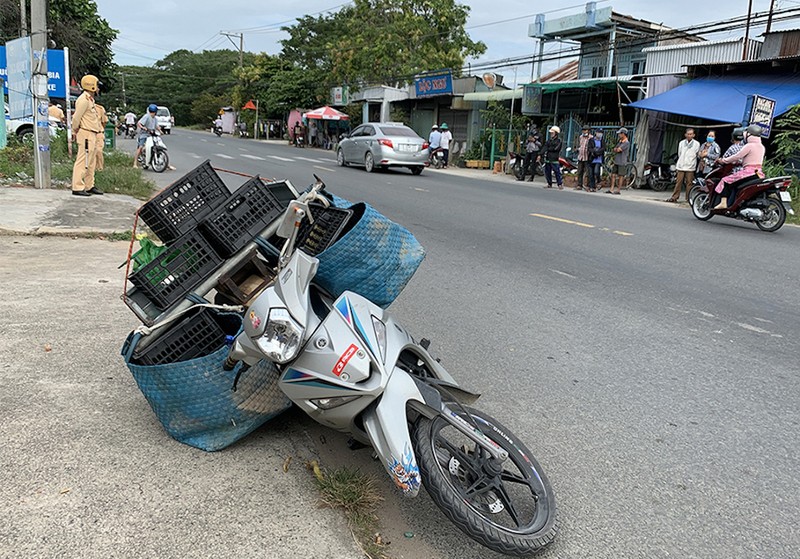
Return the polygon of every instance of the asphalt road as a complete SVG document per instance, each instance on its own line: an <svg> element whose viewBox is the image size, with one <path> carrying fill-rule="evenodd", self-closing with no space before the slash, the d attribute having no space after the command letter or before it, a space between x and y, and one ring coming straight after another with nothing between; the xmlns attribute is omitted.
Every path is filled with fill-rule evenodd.
<svg viewBox="0 0 800 559"><path fill-rule="evenodd" d="M304 187L317 172L332 191L348 199L363 199L413 231L429 252L425 262L392 309L414 335L433 339L432 349L459 380L484 394L478 406L500 419L527 443L548 473L558 496L562 528L558 540L544 557L707 558L732 557L794 558L800 556L800 514L798 336L800 332L800 305L798 294L800 228L786 227L772 235L747 224L717 218L705 223L695 220L688 209L635 202L616 197L542 189L540 184L476 180L453 173L428 170L416 178L405 170L368 174L361 169L336 167L333 153L177 130L165 139L177 171L161 176L166 182L209 156L215 166L289 180ZM452 528L426 497L406 502L391 493L385 510L397 506L398 518L433 556L469 558L492 557ZM359 454L352 457L380 476L381 469Z"/></svg>

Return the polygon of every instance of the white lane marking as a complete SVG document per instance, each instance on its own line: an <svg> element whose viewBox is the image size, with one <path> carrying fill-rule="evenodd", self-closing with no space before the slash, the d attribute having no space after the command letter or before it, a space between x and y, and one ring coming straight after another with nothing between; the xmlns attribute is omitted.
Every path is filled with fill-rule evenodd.
<svg viewBox="0 0 800 559"><path fill-rule="evenodd" d="M558 270L554 269L550 269L551 272L564 276L574 279L577 279L577 277L571 274Z"/></svg>
<svg viewBox="0 0 800 559"><path fill-rule="evenodd" d="M208 140L203 138L201 138L201 141L204 142L208 142Z"/></svg>
<svg viewBox="0 0 800 559"><path fill-rule="evenodd" d="M224 145L226 144L222 143L217 142L217 145L222 146L226 146Z"/></svg>
<svg viewBox="0 0 800 559"><path fill-rule="evenodd" d="M337 172L333 169L316 165L315 165L312 167L319 169L327 171L328 172L335 173Z"/></svg>
<svg viewBox="0 0 800 559"><path fill-rule="evenodd" d="M238 147L240 148L237 148L241 151L250 151L246 148Z"/></svg>
<svg viewBox="0 0 800 559"><path fill-rule="evenodd" d="M770 331L751 325L745 323L741 323L737 322L736 325L744 329L754 332L762 334L772 334Z"/></svg>
<svg viewBox="0 0 800 559"><path fill-rule="evenodd" d="M216 152L215 156L226 159L234 159L234 158L225 154L217 153Z"/></svg>
<svg viewBox="0 0 800 559"><path fill-rule="evenodd" d="M303 157L299 156L294 158L296 160L301 160L310 162L314 163L321 162L325 162L327 163L328 161Z"/></svg>
<svg viewBox="0 0 800 559"><path fill-rule="evenodd" d="M241 157L257 160L261 161L265 161L265 158L260 157L258 156L247 154L241 154Z"/></svg>
<svg viewBox="0 0 800 559"><path fill-rule="evenodd" d="M281 157L279 156L272 155L268 155L268 157L278 160L287 162L291 162L295 160L294 159Z"/></svg>
<svg viewBox="0 0 800 559"><path fill-rule="evenodd" d="M416 191L423 192L431 192L428 190L417 187L414 187L415 192Z"/></svg>
<svg viewBox="0 0 800 559"><path fill-rule="evenodd" d="M762 323L773 324L773 322L769 320L756 317L752 317L753 319L754 320Z"/></svg>
<svg viewBox="0 0 800 559"><path fill-rule="evenodd" d="M192 157L197 159L202 158L201 156L195 153L188 152L187 155L191 156Z"/></svg>
<svg viewBox="0 0 800 559"><path fill-rule="evenodd" d="M701 315L707 318L714 318L715 316L713 314L702 311L698 311Z"/></svg>

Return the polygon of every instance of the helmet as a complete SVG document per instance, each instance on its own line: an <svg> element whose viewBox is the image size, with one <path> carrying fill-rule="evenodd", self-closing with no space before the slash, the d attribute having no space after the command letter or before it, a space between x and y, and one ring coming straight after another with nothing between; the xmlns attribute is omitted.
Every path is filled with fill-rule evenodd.
<svg viewBox="0 0 800 559"><path fill-rule="evenodd" d="M441 130L447 130L448 128L448 127L447 123L443 122L440 127Z"/></svg>
<svg viewBox="0 0 800 559"><path fill-rule="evenodd" d="M154 104L150 104L148 107L148 112L153 112L153 113L157 112L158 107Z"/></svg>
<svg viewBox="0 0 800 559"><path fill-rule="evenodd" d="M617 134L628 134L628 129L624 127L622 127L617 130Z"/></svg>
<svg viewBox="0 0 800 559"><path fill-rule="evenodd" d="M738 140L742 140L743 138L745 128L735 128L733 131L732 135L733 139Z"/></svg>
<svg viewBox="0 0 800 559"><path fill-rule="evenodd" d="M760 137L762 133L762 127L756 124L752 124L747 127L746 131L749 136L758 136Z"/></svg>
<svg viewBox="0 0 800 559"><path fill-rule="evenodd" d="M557 134L559 134L561 130L560 129L559 127L554 125L549 128L549 131L554 132Z"/></svg>
<svg viewBox="0 0 800 559"><path fill-rule="evenodd" d="M80 84L82 89L86 91L95 92L99 91L100 82L98 78L93 75L85 75L81 80Z"/></svg>
<svg viewBox="0 0 800 559"><path fill-rule="evenodd" d="M438 126L435 124L434 124L431 129L434 130L438 129Z"/></svg>

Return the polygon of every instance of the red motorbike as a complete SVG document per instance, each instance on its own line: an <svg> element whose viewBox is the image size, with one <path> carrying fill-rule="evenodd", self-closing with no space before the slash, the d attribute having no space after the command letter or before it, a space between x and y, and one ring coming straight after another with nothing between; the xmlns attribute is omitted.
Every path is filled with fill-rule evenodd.
<svg viewBox="0 0 800 559"><path fill-rule="evenodd" d="M734 182L732 186L736 193L733 202L723 209L713 209L720 203L722 196L713 190L721 179L730 172L730 166L723 165L713 170L694 188L699 188L699 192L690 192L690 201L693 214L699 220L706 221L717 215L755 223L761 231L774 232L781 228L785 222L787 213L794 214L791 204L791 196L788 189L791 184L791 177L763 178L755 175Z"/></svg>

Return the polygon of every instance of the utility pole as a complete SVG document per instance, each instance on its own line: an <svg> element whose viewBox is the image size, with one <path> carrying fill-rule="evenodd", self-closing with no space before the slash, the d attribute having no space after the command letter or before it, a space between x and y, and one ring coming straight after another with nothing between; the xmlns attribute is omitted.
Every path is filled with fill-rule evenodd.
<svg viewBox="0 0 800 559"><path fill-rule="evenodd" d="M743 42L742 57L742 61L746 60L751 20L752 8L753 1L749 0L748 13L747 17L745 34Z"/></svg>
<svg viewBox="0 0 800 559"><path fill-rule="evenodd" d="M36 188L49 188L51 183L51 171L48 98L47 50L48 46L47 35L47 0L31 0L31 46L34 62L32 74L32 91L34 96L33 109L35 140L35 158L36 162L35 183Z"/></svg>
<svg viewBox="0 0 800 559"><path fill-rule="evenodd" d="M773 15L775 0L771 0L770 5L767 23L765 33L770 33L772 24Z"/></svg>
<svg viewBox="0 0 800 559"><path fill-rule="evenodd" d="M220 32L220 34L227 37L236 48L236 43L233 42L232 37L239 37L239 43L238 47L239 53L239 69L241 70L243 66L243 33L234 33Z"/></svg>
<svg viewBox="0 0 800 559"><path fill-rule="evenodd" d="M124 71L121 75L122 94L123 98L123 106L127 109L126 92L125 84Z"/></svg>
<svg viewBox="0 0 800 559"><path fill-rule="evenodd" d="M27 36L28 32L27 31L27 20L26 16L27 12L26 0L20 0L20 20L21 24L20 33L20 37Z"/></svg>

